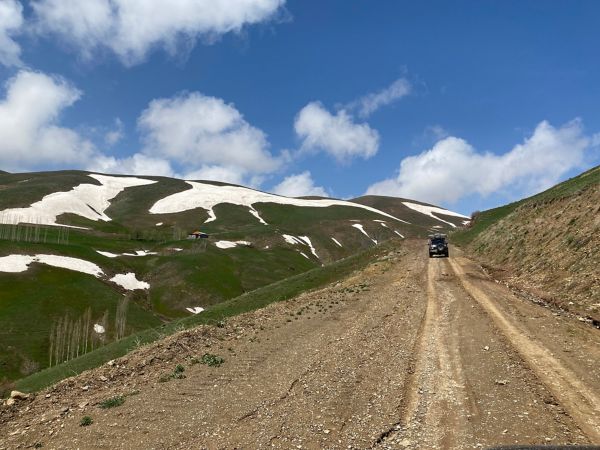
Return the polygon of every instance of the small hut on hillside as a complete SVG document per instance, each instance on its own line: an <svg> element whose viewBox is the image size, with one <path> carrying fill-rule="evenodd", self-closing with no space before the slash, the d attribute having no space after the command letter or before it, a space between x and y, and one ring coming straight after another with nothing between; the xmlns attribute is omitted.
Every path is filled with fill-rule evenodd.
<svg viewBox="0 0 600 450"><path fill-rule="evenodd" d="M208 239L209 237L210 236L206 233L199 231L194 231L190 233L189 232L187 239L193 240L202 239Z"/></svg>

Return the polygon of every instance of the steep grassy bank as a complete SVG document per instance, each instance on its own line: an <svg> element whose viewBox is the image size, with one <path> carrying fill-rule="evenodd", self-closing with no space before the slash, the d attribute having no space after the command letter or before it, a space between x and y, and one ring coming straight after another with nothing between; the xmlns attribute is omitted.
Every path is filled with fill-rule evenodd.
<svg viewBox="0 0 600 450"><path fill-rule="evenodd" d="M600 318L600 248L598 244L600 232L600 167L597 167L535 196L506 206L482 212L471 229L454 233L451 238L481 260L496 269L496 276L532 291L542 297L565 308L596 319Z"/></svg>

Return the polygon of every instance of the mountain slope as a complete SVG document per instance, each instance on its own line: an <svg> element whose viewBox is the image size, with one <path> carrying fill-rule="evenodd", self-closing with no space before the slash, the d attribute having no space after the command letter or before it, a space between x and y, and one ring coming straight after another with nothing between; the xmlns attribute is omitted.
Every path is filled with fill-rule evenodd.
<svg viewBox="0 0 600 450"><path fill-rule="evenodd" d="M565 309L600 320L600 250L598 245L600 233L600 167L597 167L532 197L506 206L481 213L470 230L456 233L452 236L454 241L468 245L469 249L482 260L500 270L494 274L513 284L533 291L546 300L556 304Z"/></svg>
<svg viewBox="0 0 600 450"><path fill-rule="evenodd" d="M278 196L243 187L213 182L191 182L161 177L114 176L75 171L15 174L0 174L0 302L0 326L11 332L0 336L0 376L13 379L124 336L175 318L184 317L257 288L354 254L388 239L426 235L435 221L429 215L406 208L399 210L405 217L367 205L332 199L297 199ZM209 239L187 239L194 230L209 234ZM452 226L440 221L441 230ZM82 269L91 266L96 268L91 272Z"/></svg>

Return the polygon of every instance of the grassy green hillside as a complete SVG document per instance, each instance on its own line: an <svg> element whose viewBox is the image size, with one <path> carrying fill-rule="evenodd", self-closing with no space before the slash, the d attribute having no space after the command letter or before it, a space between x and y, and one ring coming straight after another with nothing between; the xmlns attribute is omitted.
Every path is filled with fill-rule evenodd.
<svg viewBox="0 0 600 450"><path fill-rule="evenodd" d="M393 244L385 244L364 251L322 267L318 267L305 272L268 285L208 308L204 313L175 320L159 327L153 327L104 346L68 362L33 374L18 381L15 386L26 393L39 390L62 379L100 365L110 360L121 356L140 345L149 343L181 330L202 324L217 325L228 317L261 308L271 303L288 299L308 290L316 289L340 279L365 266L375 259L395 248Z"/></svg>
<svg viewBox="0 0 600 450"><path fill-rule="evenodd" d="M28 208L51 194L70 191L83 185L102 188L103 184L80 170L17 174L0 173L0 258L12 255L60 255L96 264L105 275L98 277L37 263L32 263L26 271L14 273L0 271L0 325L5 332L0 333L0 380L14 380L50 364L53 332L68 319L70 325L88 313L90 322L83 325L85 332L66 330L73 339L82 339L77 333L96 338L94 345L106 344L122 336L191 315L187 308L212 307L257 289L348 257L390 239L399 239L399 234L406 236L425 236L434 224L445 225L428 216L409 209L390 197L379 203L376 197L369 197L373 202L411 224L401 222L372 211L348 205L321 207L287 205L273 202L254 203L253 207L268 225L264 225L243 205L227 203L227 196L212 209L217 219L207 222L210 213L202 208L192 208L176 213L152 214L148 211L160 200L191 188L185 181L161 177L141 177L154 183L124 188L106 204L104 213L111 221L94 220L72 213L59 215L56 222L64 226L38 225L37 212L29 220L34 224L16 223L10 208ZM128 273L149 284L149 289L127 290L109 280L115 275ZM125 324L117 325L117 310L125 297L128 302ZM188 233L199 229L210 236L208 240L188 241ZM217 241L244 241L250 243L232 248L218 248ZM107 329L102 336L93 335L89 327L102 323ZM284 235L296 236L293 245ZM227 186L222 183L206 182L215 186ZM87 204L91 211L98 213L95 206ZM144 256L129 256L144 251Z"/></svg>

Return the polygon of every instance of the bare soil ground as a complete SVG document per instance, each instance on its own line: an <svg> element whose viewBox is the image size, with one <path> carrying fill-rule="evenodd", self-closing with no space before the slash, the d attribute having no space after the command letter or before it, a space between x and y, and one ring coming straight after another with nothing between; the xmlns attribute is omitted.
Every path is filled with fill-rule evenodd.
<svg viewBox="0 0 600 450"><path fill-rule="evenodd" d="M155 344L139 348L124 358L65 381L16 406L0 408L0 448L94 449L349 448L465 449L514 444L600 444L600 331L571 317L516 297L506 287L489 279L480 268L454 248L450 259L429 259L422 241L398 244L398 249L339 283L228 321L223 328L206 326L184 331ZM218 367L192 363L191 357L207 353L222 356L226 361ZM126 396L122 406L101 410L99 403L115 395ZM161 377L172 373L178 363L185 367L185 378L159 382ZM93 418L93 424L83 427L79 423L84 415Z"/></svg>

